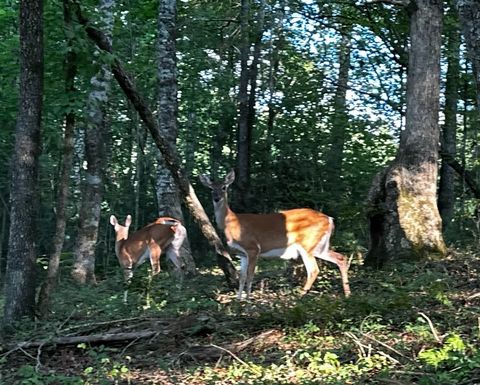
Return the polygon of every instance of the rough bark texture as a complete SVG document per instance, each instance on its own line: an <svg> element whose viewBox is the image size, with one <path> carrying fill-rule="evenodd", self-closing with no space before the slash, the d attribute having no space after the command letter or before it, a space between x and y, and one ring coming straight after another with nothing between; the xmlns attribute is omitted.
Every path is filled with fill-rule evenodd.
<svg viewBox="0 0 480 385"><path fill-rule="evenodd" d="M171 145L172 149L176 151L176 142L178 133L177 124L177 81L175 29L176 25L176 0L161 0L159 4L158 25L158 45L157 49L158 61L158 123L161 134ZM162 155L159 153L157 169L156 188L159 216L171 216L178 219L184 223L178 191L170 172ZM190 247L189 241L187 236L182 246L181 257L188 273L194 274L196 270Z"/></svg>
<svg viewBox="0 0 480 385"><path fill-rule="evenodd" d="M445 121L442 132L441 149L442 153L454 158L456 154L457 107L459 87L459 75L460 71L459 58L460 39L459 32L454 26L447 37L447 58L448 66L446 78L445 103L444 113L445 117ZM442 161L440 172L438 199L438 206L442 221L443 229L447 228L453 217L454 211L455 195L454 191L455 171L447 162Z"/></svg>
<svg viewBox="0 0 480 385"><path fill-rule="evenodd" d="M466 45L469 58L472 63L472 66L476 83L476 92L477 108L480 112L480 2L477 0L456 0L456 3L459 14L462 30Z"/></svg>
<svg viewBox="0 0 480 385"><path fill-rule="evenodd" d="M426 257L430 255L445 255L446 251L441 229L441 221L436 202L436 188L439 130L438 125L440 56L442 21L442 2L438 0L418 0L410 16L410 32L411 42L407 83L407 96L406 127L402 133L398 153L392 165L375 177L368 197L370 232L370 248L366 259L366 263L378 266L389 260Z"/></svg>
<svg viewBox="0 0 480 385"><path fill-rule="evenodd" d="M15 132L15 142L12 159L11 175L10 218L10 228L5 285L4 326L9 328L13 322L25 316L33 318L35 309L35 266L37 253L36 240L38 234L35 223L38 204L36 187L38 178L43 81L43 2L39 0L22 1L20 3L20 98L17 124Z"/></svg>
<svg viewBox="0 0 480 385"><path fill-rule="evenodd" d="M37 306L39 313L43 316L48 312L50 305L50 299L55 286L59 268L61 252L63 248L66 224L66 207L68 199L69 183L69 178L72 167L73 160L74 140L75 116L74 112L68 112L65 117L65 125L63 145L63 154L59 179L58 182L58 193L56 207L56 224L55 233L52 242L52 248L49 260L47 275L39 293L38 302ZM76 54L73 49L69 49L66 55L65 64L65 89L67 94L75 93L74 81L77 70L76 65ZM72 27L71 12L67 1L64 0L63 5L65 31L71 31ZM72 42L69 38L67 46L72 47Z"/></svg>
<svg viewBox="0 0 480 385"><path fill-rule="evenodd" d="M157 123L150 109L137 88L131 77L124 69L119 60L115 58L112 63L112 70L115 78L130 101L138 112L141 118L149 130L156 145L161 152L176 184L184 198L184 202L206 238L216 249L218 263L225 275L229 287L234 288L238 285L238 275L228 253L211 223L196 195L194 190L190 183L181 166L181 162L176 153L169 143L165 141L161 134ZM81 24L85 26L86 31L90 39L96 43L98 47L112 54L112 49L111 44L103 32L89 25L88 20L82 16L79 8L77 8L77 16Z"/></svg>
<svg viewBox="0 0 480 385"><path fill-rule="evenodd" d="M85 151L87 162L87 169L83 186L82 201L80 210L78 232L74 254L74 264L72 270L72 277L79 283L95 284L95 252L98 234L98 225L99 225L104 184L104 170L106 159L105 139L106 121L104 110L105 106L108 101L111 79L111 70L107 64L102 64L98 72L91 80L92 89L88 97L85 136ZM107 32L107 38L110 42L114 22L113 9L115 2L111 0L102 0L100 7L100 24Z"/></svg>

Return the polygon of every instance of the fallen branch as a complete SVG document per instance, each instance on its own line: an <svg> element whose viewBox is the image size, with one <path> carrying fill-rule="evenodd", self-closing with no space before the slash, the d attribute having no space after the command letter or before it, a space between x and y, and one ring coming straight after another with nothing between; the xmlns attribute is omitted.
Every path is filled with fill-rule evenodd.
<svg viewBox="0 0 480 385"><path fill-rule="evenodd" d="M219 359L226 352L235 357L235 355L249 347L253 346L258 349L264 349L277 343L284 334L278 330L272 329L259 334L246 340L221 346L212 344L208 345L192 346L186 351L181 354L188 356L196 360L203 360L210 361Z"/></svg>
<svg viewBox="0 0 480 385"><path fill-rule="evenodd" d="M95 344L100 343L108 343L124 341L129 341L144 338L149 338L160 334L159 330L143 330L143 331L116 333L108 333L87 335L71 336L65 336L59 337L36 341L20 342L11 350L4 354L6 355L16 350L21 350L25 349L43 347L51 345L73 345L81 343L91 343ZM170 333L170 330L166 330L161 333L166 334Z"/></svg>

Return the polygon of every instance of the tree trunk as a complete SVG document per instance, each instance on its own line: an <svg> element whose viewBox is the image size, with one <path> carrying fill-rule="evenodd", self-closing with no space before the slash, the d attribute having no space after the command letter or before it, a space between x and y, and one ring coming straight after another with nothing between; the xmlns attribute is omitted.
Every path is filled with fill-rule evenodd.
<svg viewBox="0 0 480 385"><path fill-rule="evenodd" d="M339 197L343 193L342 178L341 180L344 150L347 132L348 118L348 113L346 105L346 95L348 86L350 65L351 60L350 56L351 48L351 25L346 25L342 27L340 45L338 51L338 57L339 69L337 83L333 105L334 109L331 121L331 130L330 139L331 145L326 157L325 168L326 172L325 178L326 182L325 186L325 190L334 197ZM330 207L329 214L335 216L336 207Z"/></svg>
<svg viewBox="0 0 480 385"><path fill-rule="evenodd" d="M158 125L162 136L170 143L170 147L175 151L178 132L177 123L177 112L178 108L177 95L177 79L175 30L176 26L176 0L160 0L158 18L158 45L157 49L158 61ZM159 212L159 216L171 216L184 222L178 191L170 172L160 152L158 159L156 186L156 192ZM180 256L188 273L194 274L196 270L190 247L189 240L187 235L181 249Z"/></svg>
<svg viewBox="0 0 480 385"><path fill-rule="evenodd" d="M224 80L219 83L218 94L221 104L219 105L220 113L218 125L213 136L210 154L210 175L215 179L219 178L218 172L223 171L224 161L223 148L229 141L233 135L234 131L232 128L235 124L236 118L236 99L232 94L233 83L229 81ZM220 62L222 79L234 79L235 65L233 48L229 47L225 50L220 47L218 54L222 59Z"/></svg>
<svg viewBox="0 0 480 385"><path fill-rule="evenodd" d="M143 121L149 130L156 145L161 152L176 184L184 198L184 202L189 209L193 217L199 226L206 239L215 247L217 255L217 261L220 267L224 272L227 283L231 289L238 286L238 275L232 262L229 254L223 245L197 197L194 190L181 166L181 162L177 154L171 147L169 143L165 141L161 134L157 123L153 116L152 112L139 92L130 75L126 72L118 59L114 58L112 64L112 70L115 78L127 97L135 107ZM107 52L112 53L112 49L111 44L103 32L89 25L89 21L81 14L80 8L77 8L77 16L80 22L85 28L90 39L96 43L98 47Z"/></svg>
<svg viewBox="0 0 480 385"><path fill-rule="evenodd" d="M447 58L448 66L446 78L445 103L444 116L445 114L445 121L442 133L441 148L442 153L453 158L456 156L456 140L457 118L457 107L459 87L459 75L460 71L459 58L460 39L459 32L456 27L452 27L447 38ZM438 206L442 221L443 229L446 229L454 215L455 191L454 193L455 171L447 162L442 161L440 172L438 199ZM454 12L451 12L451 16L455 17Z"/></svg>
<svg viewBox="0 0 480 385"><path fill-rule="evenodd" d="M252 135L255 125L256 111L255 106L256 102L257 82L262 44L262 39L264 31L265 7L266 7L265 0L260 0L259 5L259 10L256 19L257 21L255 41L253 47L252 61L248 72L249 76L249 81L250 87L248 101L248 111L247 120L248 130L250 134L250 142L249 146L251 147ZM247 191L247 197L251 192Z"/></svg>
<svg viewBox="0 0 480 385"><path fill-rule="evenodd" d="M35 300L36 276L35 272L37 252L36 242L38 235L36 223L38 204L38 193L37 189L40 148L41 114L42 110L43 82L43 5L41 0L21 0L20 5L19 33L20 37L20 100L17 123L15 133L15 142L11 164L10 227L5 284L4 327L11 329L13 322L18 320L25 316L33 318L35 310Z"/></svg>
<svg viewBox="0 0 480 385"><path fill-rule="evenodd" d="M379 266L388 261L394 262L400 259L424 258L430 255L445 256L446 250L441 229L441 220L436 203L436 188L439 132L438 123L441 33L442 29L442 2L438 0L418 0L410 16L410 33L411 41L407 82L407 96L406 127L402 133L398 152L396 158L390 166L375 177L368 198L369 209L368 214L370 229L370 247L366 259L367 264Z"/></svg>
<svg viewBox="0 0 480 385"><path fill-rule="evenodd" d="M59 268L61 252L63 248L66 224L66 207L68 199L69 185L69 178L72 167L73 158L75 115L71 110L65 117L65 127L63 145L63 154L60 174L58 182L58 194L56 206L56 224L55 233L52 242L52 248L48 264L47 277L42 286L39 293L37 308L42 317L46 315L50 307L51 297L55 286ZM76 65L76 54L72 47L71 33L72 29L71 10L67 1L63 0L64 21L68 48L65 61L65 89L67 94L73 94L75 91L74 82L77 70Z"/></svg>
<svg viewBox="0 0 480 385"><path fill-rule="evenodd" d="M135 134L137 141L137 149L138 154L136 160L135 170L136 174L135 177L136 183L134 191L134 199L135 203L134 214L134 221L133 228L139 228L145 222L144 214L141 209L141 202L143 202L144 192L147 184L146 180L145 165L146 165L145 148L147 137L147 132L143 126L137 122L137 115L135 110L131 110L132 120L135 126Z"/></svg>
<svg viewBox="0 0 480 385"><path fill-rule="evenodd" d="M87 101L87 111L85 135L85 151L87 162L86 176L83 186L82 201L80 210L78 232L74 254L74 264L72 270L72 276L76 282L83 284L95 284L95 254L101 210L101 204L104 186L104 171L106 159L105 139L106 119L104 110L107 103L111 80L111 71L108 64L101 64L99 71L91 80L92 88ZM110 42L114 19L113 10L115 2L111 0L102 0L100 7L100 22L107 32Z"/></svg>
<svg viewBox="0 0 480 385"><path fill-rule="evenodd" d="M248 91L249 73L248 60L250 51L249 28L249 0L241 0L240 23L241 38L240 55L240 64L241 68L238 98L238 130L237 139L236 184L239 192L238 196L237 205L239 211L243 212L248 211L248 199L250 171L251 133L251 128L248 123L249 108Z"/></svg>
<svg viewBox="0 0 480 385"><path fill-rule="evenodd" d="M480 2L477 0L456 0L456 4L458 9L463 34L469 58L472 63L472 66L476 83L476 98L478 111L480 112Z"/></svg>

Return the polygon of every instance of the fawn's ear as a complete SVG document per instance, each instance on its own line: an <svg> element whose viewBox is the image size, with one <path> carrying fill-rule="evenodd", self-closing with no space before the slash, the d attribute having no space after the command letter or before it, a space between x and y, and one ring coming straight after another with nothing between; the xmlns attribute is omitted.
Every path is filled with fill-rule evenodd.
<svg viewBox="0 0 480 385"><path fill-rule="evenodd" d="M132 223L132 219L131 215L127 215L125 223L125 227L129 227L131 224Z"/></svg>
<svg viewBox="0 0 480 385"><path fill-rule="evenodd" d="M110 218L110 223L112 226L116 226L118 223L118 222L115 216L113 215L111 215Z"/></svg>
<svg viewBox="0 0 480 385"><path fill-rule="evenodd" d="M209 188L212 188L212 182L210 178L210 177L205 174L201 174L199 177L200 182L205 186Z"/></svg>

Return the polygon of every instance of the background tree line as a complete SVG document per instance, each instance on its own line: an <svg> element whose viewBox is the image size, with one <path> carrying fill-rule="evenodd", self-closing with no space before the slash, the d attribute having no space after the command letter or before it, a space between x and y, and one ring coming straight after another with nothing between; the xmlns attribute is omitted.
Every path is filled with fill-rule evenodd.
<svg viewBox="0 0 480 385"><path fill-rule="evenodd" d="M80 283L93 283L117 265L108 217L112 212L121 217L132 214L136 228L161 215L181 216L180 207L186 188L177 181L187 175L212 219L209 193L199 186L197 175L206 172L220 176L233 167L239 177L233 189L232 206L241 212L264 212L303 206L319 209L337 218L336 246L346 251L370 249L367 260L380 265L386 259L446 253L445 245L478 242L479 223L475 213L478 197L479 24L467 18L477 15L474 1L445 2L430 0L408 1L228 1L154 2L92 1L79 3L65 2L5 2L0 10L2 103L0 117L3 128L0 138L2 166L0 173L1 272L6 275L7 319L34 312L37 281L36 259L53 274L61 262ZM144 116L118 83L118 66L129 74L155 117L154 127L174 156L170 161L146 129ZM210 249L188 209L182 211L190 239L184 253L193 273L195 264L210 264ZM109 52L93 41L94 31L100 31ZM9 302L25 284L29 289L20 295L30 300ZM24 101L29 101L38 111L34 117ZM26 153L32 157L32 164L23 164ZM172 164L182 172L170 176ZM13 272L25 272L21 283ZM437 210L437 181L440 187Z"/></svg>

